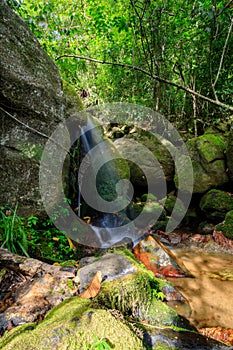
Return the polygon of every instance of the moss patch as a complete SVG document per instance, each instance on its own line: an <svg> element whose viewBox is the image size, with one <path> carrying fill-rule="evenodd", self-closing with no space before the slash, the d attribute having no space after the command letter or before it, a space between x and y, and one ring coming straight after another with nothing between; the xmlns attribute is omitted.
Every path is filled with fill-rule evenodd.
<svg viewBox="0 0 233 350"><path fill-rule="evenodd" d="M220 219L224 219L225 216L227 212L233 210L233 198L227 193L223 191L214 189L209 191L201 198L200 205L201 210L205 213L208 218L213 219L219 220Z"/></svg>
<svg viewBox="0 0 233 350"><path fill-rule="evenodd" d="M65 350L88 349L99 340L106 339L111 346L119 350L143 349L142 343L130 329L127 325L122 323L111 315L109 311L105 310L91 308L91 301L75 297L64 302L50 312L41 323L37 325L35 329L28 330L28 325L21 326L14 329L3 337L0 345L2 350L31 350L54 349Z"/></svg>
<svg viewBox="0 0 233 350"><path fill-rule="evenodd" d="M232 239L233 239L233 209L226 214L224 222L216 226L216 230L218 231L222 231L225 237Z"/></svg>

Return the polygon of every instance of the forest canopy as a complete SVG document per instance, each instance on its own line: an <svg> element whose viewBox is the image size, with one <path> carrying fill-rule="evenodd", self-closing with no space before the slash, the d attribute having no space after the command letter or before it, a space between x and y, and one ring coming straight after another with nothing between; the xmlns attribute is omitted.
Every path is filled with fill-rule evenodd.
<svg viewBox="0 0 233 350"><path fill-rule="evenodd" d="M179 0L173 1L163 0L39 0L33 3L29 0L9 0L9 2L29 26L51 58L55 61L63 78L74 86L83 98L86 106L107 102L131 102L150 107L163 114L180 129L185 128L196 134L201 132L211 123L227 119L233 110L233 69L232 52L233 0L218 1L214 0L190 1Z"/></svg>

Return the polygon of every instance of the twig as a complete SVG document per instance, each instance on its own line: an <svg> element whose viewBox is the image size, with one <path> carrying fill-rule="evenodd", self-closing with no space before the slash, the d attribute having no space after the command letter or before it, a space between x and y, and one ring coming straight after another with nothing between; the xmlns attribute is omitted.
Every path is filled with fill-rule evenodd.
<svg viewBox="0 0 233 350"><path fill-rule="evenodd" d="M104 61L98 60L93 58L82 56L76 55L66 54L58 57L54 60L58 60L67 57L86 60L92 62L109 65L113 65L118 66L132 70L139 71L155 80L159 81L166 84L170 85L187 92L204 100L223 108L228 109L233 112L233 106L231 106L217 100L214 100L208 97L196 92L189 88L160 77L149 72L139 67L127 64L114 62Z"/></svg>
<svg viewBox="0 0 233 350"><path fill-rule="evenodd" d="M45 138L50 140L58 146L64 150L69 154L71 153L66 149L66 148L62 146L55 140L49 136L29 126L11 114L1 107L0 106L0 110L1 110L7 115L18 123L22 125L27 129Z"/></svg>

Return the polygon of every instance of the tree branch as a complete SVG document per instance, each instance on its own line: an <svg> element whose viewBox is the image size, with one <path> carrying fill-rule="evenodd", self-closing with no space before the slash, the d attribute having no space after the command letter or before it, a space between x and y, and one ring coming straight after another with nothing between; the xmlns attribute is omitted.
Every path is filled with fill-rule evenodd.
<svg viewBox="0 0 233 350"><path fill-rule="evenodd" d="M213 87L215 87L217 82L219 78L220 73L222 68L224 57L226 49L230 36L232 30L233 22L233 18L231 18L231 21L228 32L225 43L223 49L221 57L219 66L217 74L215 80L213 84Z"/></svg>
<svg viewBox="0 0 233 350"><path fill-rule="evenodd" d="M230 8L231 3L232 5L233 0L229 0L223 8L221 9L217 15L217 17L221 15L229 6Z"/></svg>
<svg viewBox="0 0 233 350"><path fill-rule="evenodd" d="M217 100L214 100L195 91L189 88L160 77L149 72L139 67L127 64L114 62L104 61L103 61L88 57L75 55L65 54L67 55L61 55L54 60L58 60L64 58L73 58L80 59L96 63L109 65L118 66L132 70L141 72L146 75L152 78L153 79L177 88L187 92L192 95L209 102L220 107L233 111L233 106L231 106Z"/></svg>

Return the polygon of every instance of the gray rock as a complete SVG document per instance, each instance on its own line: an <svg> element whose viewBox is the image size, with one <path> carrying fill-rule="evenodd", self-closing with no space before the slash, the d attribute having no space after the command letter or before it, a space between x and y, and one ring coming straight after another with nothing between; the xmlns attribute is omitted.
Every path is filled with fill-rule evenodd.
<svg viewBox="0 0 233 350"><path fill-rule="evenodd" d="M1 89L0 93L1 105L0 115L2 123L1 132L0 165L1 178L8 181L2 181L0 200L1 204L13 205L15 202L19 202L19 208L24 207L23 213L33 212L33 207L38 207L39 203L38 175L39 161L46 139L23 126L8 115L11 114L23 123L49 136L57 124L64 116L64 105L61 79L57 67L43 50L37 40L26 25L4 1L0 3L0 44L1 48L0 55L0 83Z"/></svg>
<svg viewBox="0 0 233 350"><path fill-rule="evenodd" d="M1 127L0 136L1 140L0 149L0 177L4 180L1 184L0 204L14 206L18 201L20 214L31 215L42 209L39 190L39 163L47 138L41 134L45 134L49 138L59 122L67 118L67 109L71 110L70 101L63 95L62 83L58 68L44 51L35 37L31 32L26 23L9 7L5 1L0 1L0 8L0 83L0 97L1 103L0 107Z"/></svg>
<svg viewBox="0 0 233 350"><path fill-rule="evenodd" d="M105 276L105 281L112 281L117 278L125 275L134 273L134 266L127 258L120 254L112 253L107 253L98 260L90 264L83 267L79 269L80 285L80 292L82 293L84 289L90 282L96 273L97 271L101 271L104 278Z"/></svg>
<svg viewBox="0 0 233 350"><path fill-rule="evenodd" d="M177 331L170 329L156 329L152 330L148 330L147 332L144 332L144 342L152 349L160 349L158 348L164 349L195 350L230 350L233 348L227 346L220 342L214 340L210 338L207 338L200 334L193 332L187 331L181 330L183 331Z"/></svg>

